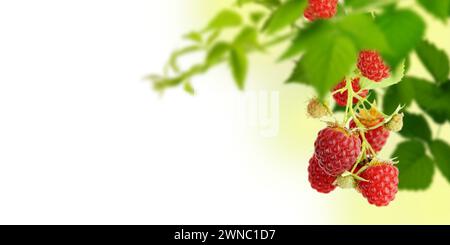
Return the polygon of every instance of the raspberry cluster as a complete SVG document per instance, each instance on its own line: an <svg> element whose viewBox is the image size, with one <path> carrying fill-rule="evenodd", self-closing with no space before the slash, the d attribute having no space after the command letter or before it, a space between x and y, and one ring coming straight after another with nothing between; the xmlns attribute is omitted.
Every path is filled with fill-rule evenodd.
<svg viewBox="0 0 450 245"><path fill-rule="evenodd" d="M336 15L337 11L338 4L338 0L308 0L308 5L304 12L304 16L307 20L312 21L319 19L329 19Z"/></svg>
<svg viewBox="0 0 450 245"><path fill-rule="evenodd" d="M376 102L369 102L367 98L369 94L369 90L363 88L361 81L363 77L376 83L390 77L390 69L378 52L373 50L362 50L359 54L355 72L351 76L346 77L335 86L332 91L332 96L337 105L345 107L344 123L328 122L328 126L320 131L314 144L314 153L309 162L308 173L308 179L312 188L321 193L329 193L335 190L337 186L344 188L353 188L360 192L371 204L378 206L386 206L394 199L398 189L399 177L399 171L396 167L394 162L381 160L376 156L383 148L387 142L391 132L399 132L403 126L403 115L398 110L391 116L384 115L377 108ZM321 19L329 19L336 15L338 6L338 0L308 0L308 5L304 12L304 17L310 21ZM324 118L332 115L327 103L315 98L310 101L307 108L309 116L313 118Z"/></svg>
<svg viewBox="0 0 450 245"><path fill-rule="evenodd" d="M376 83L389 76L389 69L378 54L374 51L362 51L358 63L358 70L352 74L352 79L345 79L335 86L332 92L332 96L337 105L346 107L343 123L338 123L334 117L334 121L328 121L328 126L320 131L314 144L314 153L309 162L308 173L311 187L321 193L330 193L338 187L345 188L353 188L362 194L367 199L369 203L378 206L386 206L394 199L398 189L398 179L399 171L393 162L379 159L377 155L387 143L391 131L396 132L400 131L403 125L403 115L398 110L392 115L386 115L379 111L376 102L368 100L369 91L363 88L360 83L362 75ZM333 117L332 113L328 109L328 105L315 97L308 105L308 114L314 118Z"/></svg>

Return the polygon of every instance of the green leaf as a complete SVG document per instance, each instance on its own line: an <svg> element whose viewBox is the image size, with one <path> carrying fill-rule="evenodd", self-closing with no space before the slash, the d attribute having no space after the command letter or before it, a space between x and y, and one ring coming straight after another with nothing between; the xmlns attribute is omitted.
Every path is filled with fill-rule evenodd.
<svg viewBox="0 0 450 245"><path fill-rule="evenodd" d="M270 8L276 7L280 5L281 4L280 0L238 0L237 3L238 6L241 6L245 4L252 3L260 4Z"/></svg>
<svg viewBox="0 0 450 245"><path fill-rule="evenodd" d="M388 43L384 34L380 29L375 23L372 17L368 15L362 14L356 14L346 16L336 23L336 27L338 28L341 33L347 36L353 40L359 50L366 50L364 49L376 50L380 52L386 53L390 52L390 48Z"/></svg>
<svg viewBox="0 0 450 245"><path fill-rule="evenodd" d="M290 25L294 24L297 19L303 14L303 11L306 7L307 1L303 0L288 0L288 1L275 10L265 24L263 30L270 34L273 34L277 32Z"/></svg>
<svg viewBox="0 0 450 245"><path fill-rule="evenodd" d="M260 23L260 22L264 17L266 14L265 12L259 11L255 11L250 14L250 19L252 22L252 23L256 24Z"/></svg>
<svg viewBox="0 0 450 245"><path fill-rule="evenodd" d="M309 47L317 45L317 41L325 39L333 39L337 36L344 36L352 40L355 46L358 50L373 49L386 53L390 52L390 48L383 33L375 23L371 17L361 14L355 15L348 15L334 22L324 21L316 21L303 30L301 30L288 48L281 57L280 60L284 60L296 56Z"/></svg>
<svg viewBox="0 0 450 245"><path fill-rule="evenodd" d="M382 52L383 56L392 67L396 67L401 61L407 57L410 52L414 50L416 46L420 43L425 32L425 22L416 14L409 10L399 10L397 11L388 11L376 19L376 21L379 27L384 33L387 40L391 47L391 52Z"/></svg>
<svg viewBox="0 0 450 245"><path fill-rule="evenodd" d="M384 6L391 2L390 0L375 0L377 1L371 0L345 0L345 6L351 8L352 10L356 10L363 9L371 10L375 9L380 6Z"/></svg>
<svg viewBox="0 0 450 245"><path fill-rule="evenodd" d="M437 85L422 79L412 78L407 78L410 79L414 87L414 91L419 91L415 93L415 100L421 109L425 111L436 123L441 124L445 122L450 119L450 106L448 102L448 98L450 97L450 86L445 86L445 85L438 87Z"/></svg>
<svg viewBox="0 0 450 245"><path fill-rule="evenodd" d="M185 82L183 86L184 91L192 95L195 95L195 91L191 84L192 83L186 82Z"/></svg>
<svg viewBox="0 0 450 245"><path fill-rule="evenodd" d="M212 30L221 29L239 26L242 22L242 18L241 17L237 12L230 10L224 10L220 12L209 22L209 23L206 29L208 30Z"/></svg>
<svg viewBox="0 0 450 245"><path fill-rule="evenodd" d="M206 59L206 63L209 66L219 63L225 56L230 49L230 47L228 43L223 42L219 42L213 46L208 52Z"/></svg>
<svg viewBox="0 0 450 245"><path fill-rule="evenodd" d="M335 30L332 25L328 22L322 21L316 21L307 27L299 32L291 44L288 48L282 55L279 60L285 60L293 57L297 55L306 50L306 48L311 46L315 46L317 41L333 38L335 34Z"/></svg>
<svg viewBox="0 0 450 245"><path fill-rule="evenodd" d="M422 63L430 73L438 84L448 80L450 69L449 59L446 54L443 50L438 49L435 45L427 41L423 41L416 49L416 52Z"/></svg>
<svg viewBox="0 0 450 245"><path fill-rule="evenodd" d="M375 2L372 0L346 0L345 2L345 6L348 7L353 8L351 9L365 8L369 6Z"/></svg>
<svg viewBox="0 0 450 245"><path fill-rule="evenodd" d="M191 32L187 34L184 37L185 39L193 41L197 43L201 43L203 39L201 34L197 32Z"/></svg>
<svg viewBox="0 0 450 245"><path fill-rule="evenodd" d="M441 140L435 140L429 145L436 164L443 175L450 183L450 146L445 142Z"/></svg>
<svg viewBox="0 0 450 245"><path fill-rule="evenodd" d="M327 39L319 41L316 46L312 46L300 61L294 71L294 73L289 80L289 82L296 82L309 84L313 86L322 98L329 91L350 72L356 61L357 52L351 40L343 36L339 36L332 40Z"/></svg>
<svg viewBox="0 0 450 245"><path fill-rule="evenodd" d="M450 0L417 0L420 5L429 13L435 17L445 22L448 16L448 10L450 7Z"/></svg>
<svg viewBox="0 0 450 245"><path fill-rule="evenodd" d="M404 124L403 128L400 132L400 134L404 137L412 139L420 139L430 143L431 139L431 130L426 120L422 115L418 115L409 113L404 113L404 120L403 118Z"/></svg>
<svg viewBox="0 0 450 245"><path fill-rule="evenodd" d="M256 48L260 48L261 46L259 43L258 38L258 34L257 30L253 27L251 27L247 26L241 30L234 40L234 45L237 45L242 47L246 49Z"/></svg>
<svg viewBox="0 0 450 245"><path fill-rule="evenodd" d="M247 75L248 63L246 54L242 49L241 47L236 46L232 48L230 56L229 61L234 79L238 88L242 91L244 89L246 76Z"/></svg>
<svg viewBox="0 0 450 245"><path fill-rule="evenodd" d="M412 102L415 94L414 87L410 80L405 78L399 83L387 88L386 92L383 98L383 111L388 114L392 113L397 109L398 105L405 106L405 107L409 106Z"/></svg>
<svg viewBox="0 0 450 245"><path fill-rule="evenodd" d="M391 76L388 78L384 79L380 82L375 82L365 77L361 77L360 84L361 82L361 87L365 89L369 89L384 88L389 87L402 81L405 71L405 67L404 63L400 63L402 64L398 65L395 71L391 72Z"/></svg>
<svg viewBox="0 0 450 245"><path fill-rule="evenodd" d="M208 46L212 44L220 37L221 33L221 31L219 30L215 30L217 31L213 31L207 38L206 41L206 45Z"/></svg>
<svg viewBox="0 0 450 245"><path fill-rule="evenodd" d="M412 140L401 143L394 152L393 157L397 157L399 162L397 166L399 169L399 189L406 190L422 190L426 189L431 185L434 172L434 168L432 159L426 155L424 145L420 142Z"/></svg>

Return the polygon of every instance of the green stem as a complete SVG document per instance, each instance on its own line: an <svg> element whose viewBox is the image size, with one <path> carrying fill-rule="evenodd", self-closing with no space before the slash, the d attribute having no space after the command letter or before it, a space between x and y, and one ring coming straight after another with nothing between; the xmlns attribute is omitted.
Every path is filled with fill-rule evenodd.
<svg viewBox="0 0 450 245"><path fill-rule="evenodd" d="M367 140L365 136L365 130L366 130L365 126L361 123L359 119L358 119L353 107L353 99L355 98L359 98L359 103L361 103L368 102L366 98L363 98L353 91L351 80L346 80L346 87L348 94L346 112L344 123L344 125L345 125L350 117L351 117L357 126L360 135L362 140L362 153L360 154L365 154L366 149L367 150L375 157L377 155ZM357 164L362 160L362 156L360 156L356 164ZM356 168L356 166L353 167Z"/></svg>

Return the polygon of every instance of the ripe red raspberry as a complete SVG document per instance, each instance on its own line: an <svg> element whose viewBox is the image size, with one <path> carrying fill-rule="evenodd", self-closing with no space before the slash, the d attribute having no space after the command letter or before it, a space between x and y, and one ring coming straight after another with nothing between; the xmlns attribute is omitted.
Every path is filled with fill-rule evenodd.
<svg viewBox="0 0 450 245"><path fill-rule="evenodd" d="M379 127L365 132L365 136L368 142L371 146L374 151L376 152L380 152L386 143L390 135L390 131L383 126ZM350 123L350 128L352 129L357 128L356 123L352 120Z"/></svg>
<svg viewBox="0 0 450 245"><path fill-rule="evenodd" d="M396 194L398 191L398 185L399 181L398 178L399 172L396 167L389 163L378 163L378 164L371 166L364 171L359 176L368 181L358 181L358 188L362 194L368 201L371 204L378 206L386 206L394 199Z"/></svg>
<svg viewBox="0 0 450 245"><path fill-rule="evenodd" d="M333 94L333 97L338 105L342 106L346 106L347 105L348 95L348 91L343 91L345 92L338 92ZM361 92L360 79L356 78L352 80L352 87L354 92L358 92L358 95L364 98L368 95L368 90L362 90ZM345 79L339 83L333 90L332 92L334 92L345 87L346 85L346 81ZM353 99L353 104L356 104L358 101L357 97Z"/></svg>
<svg viewBox="0 0 450 245"><path fill-rule="evenodd" d="M333 17L337 12L338 0L308 0L308 5L304 12L304 17L310 21L313 21L317 19L328 19Z"/></svg>
<svg viewBox="0 0 450 245"><path fill-rule="evenodd" d="M336 179L336 177L331 176L326 173L319 165L318 161L314 155L310 160L308 170L309 176L308 178L312 188L316 190L321 193L328 193L332 191L337 187L333 184Z"/></svg>
<svg viewBox="0 0 450 245"><path fill-rule="evenodd" d="M381 56L375 51L363 51L360 52L357 66L361 72L362 75L367 78L376 82L379 82L384 79L389 77L390 69L384 62Z"/></svg>
<svg viewBox="0 0 450 245"><path fill-rule="evenodd" d="M347 129L336 126L329 126L319 132L318 137L315 142L315 154L319 164L326 173L333 176L337 176L350 169L355 163L361 151L361 141L358 136L354 135Z"/></svg>

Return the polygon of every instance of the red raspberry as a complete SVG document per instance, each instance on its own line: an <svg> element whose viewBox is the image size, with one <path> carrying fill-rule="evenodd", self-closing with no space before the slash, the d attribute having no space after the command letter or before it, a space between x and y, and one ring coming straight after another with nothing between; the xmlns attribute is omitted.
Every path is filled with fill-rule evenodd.
<svg viewBox="0 0 450 245"><path fill-rule="evenodd" d="M343 93L338 92L332 95L338 105L342 106L346 106L347 105L348 95L348 91L344 91ZM368 90L362 90L361 92L360 79L356 78L352 80L352 87L354 92L358 92L358 95L364 98L368 95ZM339 83L333 90L333 92L334 92L345 87L346 85L346 81L345 79ZM353 104L356 104L358 101L357 97L353 99Z"/></svg>
<svg viewBox="0 0 450 245"><path fill-rule="evenodd" d="M380 163L366 169L361 175L359 176L368 181L358 181L358 188L362 194L368 201L371 204L378 206L386 206L394 199L396 194L398 191L398 185L399 181L398 178L399 172L397 168L391 164L387 163Z"/></svg>
<svg viewBox="0 0 450 245"><path fill-rule="evenodd" d="M379 82L384 79L389 77L390 69L384 62L381 56L375 51L363 51L360 52L357 66L361 72L363 76L367 78L376 82Z"/></svg>
<svg viewBox="0 0 450 245"><path fill-rule="evenodd" d="M332 191L337 187L333 184L336 179L336 177L331 176L326 173L319 165L318 161L314 155L310 160L308 170L309 176L308 178L312 188L316 190L321 193L328 193Z"/></svg>
<svg viewBox="0 0 450 245"><path fill-rule="evenodd" d="M358 136L351 134L347 129L336 126L329 126L319 132L318 137L315 142L315 154L319 164L326 173L333 176L337 176L350 169L355 163L361 151L361 141Z"/></svg>
<svg viewBox="0 0 450 245"><path fill-rule="evenodd" d="M313 21L317 19L328 19L333 17L337 12L338 0L308 0L308 5L304 12L304 17L310 21Z"/></svg>
<svg viewBox="0 0 450 245"><path fill-rule="evenodd" d="M368 130L365 134L365 136L368 142L371 146L374 151L376 152L380 152L386 143L390 135L390 131L383 126L370 130ZM350 123L350 128L352 129L357 128L356 123L352 120Z"/></svg>

